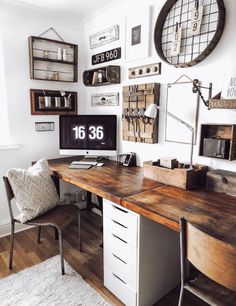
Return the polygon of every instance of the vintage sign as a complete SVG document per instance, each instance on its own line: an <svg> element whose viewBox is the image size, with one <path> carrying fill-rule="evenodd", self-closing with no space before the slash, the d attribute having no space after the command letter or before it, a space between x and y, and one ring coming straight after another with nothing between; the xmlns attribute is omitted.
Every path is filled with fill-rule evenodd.
<svg viewBox="0 0 236 306"><path fill-rule="evenodd" d="M92 35L90 35L89 39L90 45L90 49L92 49L100 46L111 42L119 39L119 26L117 25L114 26L99 32Z"/></svg>
<svg viewBox="0 0 236 306"><path fill-rule="evenodd" d="M115 92L116 93L110 93L96 94L92 94L91 99L91 105L94 106L118 106L119 104L119 93Z"/></svg>
<svg viewBox="0 0 236 306"><path fill-rule="evenodd" d="M122 58L121 57L121 47L117 48L103 52L96 54L92 56L92 65L94 65L110 61L118 59Z"/></svg>

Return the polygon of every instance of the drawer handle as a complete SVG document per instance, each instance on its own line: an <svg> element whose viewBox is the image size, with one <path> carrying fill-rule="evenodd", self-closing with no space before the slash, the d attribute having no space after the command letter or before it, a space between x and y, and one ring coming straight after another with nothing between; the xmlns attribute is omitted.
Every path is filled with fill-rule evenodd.
<svg viewBox="0 0 236 306"><path fill-rule="evenodd" d="M127 264L127 262L126 262L119 257L113 253L112 252L113 257L114 257L119 260L125 264Z"/></svg>
<svg viewBox="0 0 236 306"><path fill-rule="evenodd" d="M116 206L112 205L113 208L121 211L125 213L129 213L128 212Z"/></svg>
<svg viewBox="0 0 236 306"><path fill-rule="evenodd" d="M127 242L116 235L112 233L113 237L120 240L121 241L127 244Z"/></svg>
<svg viewBox="0 0 236 306"><path fill-rule="evenodd" d="M112 275L118 279L119 280L126 285L127 285L127 283L123 281L123 280L114 273L112 271Z"/></svg>
<svg viewBox="0 0 236 306"><path fill-rule="evenodd" d="M118 225L123 227L127 229L128 227L112 219L112 220L115 224L119 224Z"/></svg>

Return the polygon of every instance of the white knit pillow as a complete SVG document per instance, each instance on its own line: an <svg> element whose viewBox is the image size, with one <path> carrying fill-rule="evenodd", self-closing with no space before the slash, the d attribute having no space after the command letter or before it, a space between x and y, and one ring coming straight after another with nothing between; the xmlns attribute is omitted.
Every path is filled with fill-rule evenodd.
<svg viewBox="0 0 236 306"><path fill-rule="evenodd" d="M34 218L42 214L51 209L59 203L59 197L57 193L56 189L51 177L51 171L45 158L43 158L27 170L13 168L7 172L7 176L15 196L16 203L18 208L21 213L17 218L21 223L25 223L25 222Z"/></svg>

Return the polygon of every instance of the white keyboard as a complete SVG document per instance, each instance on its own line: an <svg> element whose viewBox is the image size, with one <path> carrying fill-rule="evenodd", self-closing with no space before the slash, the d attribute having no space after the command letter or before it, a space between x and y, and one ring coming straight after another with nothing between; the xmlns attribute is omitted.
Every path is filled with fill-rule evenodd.
<svg viewBox="0 0 236 306"><path fill-rule="evenodd" d="M74 161L69 165L89 165L96 166L98 162L88 161Z"/></svg>

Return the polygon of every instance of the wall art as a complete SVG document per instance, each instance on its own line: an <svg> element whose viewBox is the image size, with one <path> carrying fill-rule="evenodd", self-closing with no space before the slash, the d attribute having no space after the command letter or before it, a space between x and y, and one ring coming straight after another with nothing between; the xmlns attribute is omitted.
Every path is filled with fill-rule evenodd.
<svg viewBox="0 0 236 306"><path fill-rule="evenodd" d="M119 93L115 92L116 93L111 93L93 94L91 96L91 105L94 106L118 106L119 104Z"/></svg>
<svg viewBox="0 0 236 306"><path fill-rule="evenodd" d="M126 18L126 61L130 61L134 60L148 57L150 52L150 13L152 7L148 6L143 9L138 11L134 11L132 15Z"/></svg>
<svg viewBox="0 0 236 306"><path fill-rule="evenodd" d="M94 49L95 48L106 44L117 40L119 39L119 26L117 25L111 27L94 34L89 36L90 49Z"/></svg>
<svg viewBox="0 0 236 306"><path fill-rule="evenodd" d="M121 58L121 47L106 51L93 55L92 56L92 65L100 64L106 62L116 60Z"/></svg>
<svg viewBox="0 0 236 306"><path fill-rule="evenodd" d="M156 64L142 65L144 66L133 67L128 69L128 75L129 79L131 79L148 76L160 75L161 73L161 63L154 63Z"/></svg>

